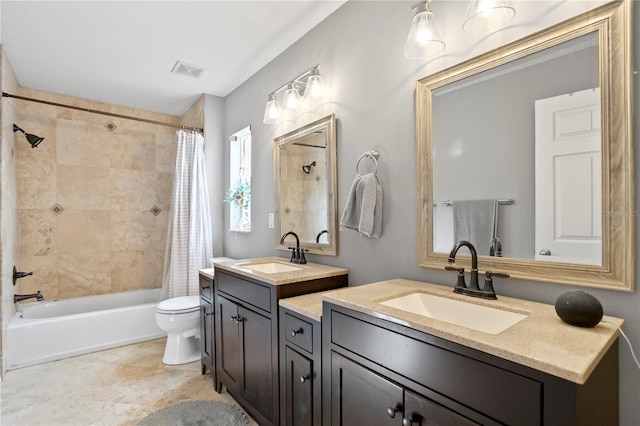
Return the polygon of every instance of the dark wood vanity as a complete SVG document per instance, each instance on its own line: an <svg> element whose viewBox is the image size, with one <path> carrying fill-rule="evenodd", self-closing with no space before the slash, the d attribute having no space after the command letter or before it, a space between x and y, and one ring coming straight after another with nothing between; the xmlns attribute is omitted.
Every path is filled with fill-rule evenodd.
<svg viewBox="0 0 640 426"><path fill-rule="evenodd" d="M265 274L254 273L239 265L216 265L213 296L210 292L211 279L201 276L201 300L203 311L203 372L209 367L213 373L215 390L220 392L223 385L238 403L261 425L336 425L349 424L388 425L599 425L618 424L618 330L625 322L612 316L592 330L570 326L560 321L550 305L503 297L496 301L473 301L500 309L511 309L526 315L525 319L498 334L486 333L403 312L379 303L391 298L416 292L424 292L442 297L465 298L454 294L450 287L400 279L346 288L348 271L334 268L335 275L309 274L309 280L302 280L303 271ZM215 337L211 338L210 325L214 325Z"/></svg>
<svg viewBox="0 0 640 426"><path fill-rule="evenodd" d="M291 326L307 327L298 317L278 318L278 301L284 298L331 289L346 287L348 278L348 270L309 264L297 266L301 269L295 272L269 275L251 272L248 268L220 265L216 265L214 293L215 303L215 354L217 370L217 391L223 385L239 404L261 425L276 425L281 423L279 360L280 320ZM313 332L309 329L300 333L296 342L306 340ZM286 264L286 259L278 260Z"/></svg>
<svg viewBox="0 0 640 426"><path fill-rule="evenodd" d="M423 425L427 424L456 425L611 425L618 424L618 344L613 344L586 383L581 385L457 344L378 318L325 302L323 315L324 349L323 359L324 425L361 424L374 425Z"/></svg>

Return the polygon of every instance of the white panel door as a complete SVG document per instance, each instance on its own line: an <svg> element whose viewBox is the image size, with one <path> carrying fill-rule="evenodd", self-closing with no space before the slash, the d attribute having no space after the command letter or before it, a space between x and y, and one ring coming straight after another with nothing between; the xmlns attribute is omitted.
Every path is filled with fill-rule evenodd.
<svg viewBox="0 0 640 426"><path fill-rule="evenodd" d="M536 201L535 258L542 260L602 265L601 156L600 127L600 92L597 88L535 101L535 135L536 139L535 158L535 189Z"/></svg>

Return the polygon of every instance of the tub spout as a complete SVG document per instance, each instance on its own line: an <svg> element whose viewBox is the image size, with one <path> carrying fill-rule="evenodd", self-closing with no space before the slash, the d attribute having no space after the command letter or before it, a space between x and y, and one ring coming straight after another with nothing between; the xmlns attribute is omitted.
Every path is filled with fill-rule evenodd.
<svg viewBox="0 0 640 426"><path fill-rule="evenodd" d="M37 293L33 294L21 295L15 294L14 297L14 303L16 303L32 298L34 298L38 301L43 301L44 299L43 294L42 296L41 291L37 291Z"/></svg>

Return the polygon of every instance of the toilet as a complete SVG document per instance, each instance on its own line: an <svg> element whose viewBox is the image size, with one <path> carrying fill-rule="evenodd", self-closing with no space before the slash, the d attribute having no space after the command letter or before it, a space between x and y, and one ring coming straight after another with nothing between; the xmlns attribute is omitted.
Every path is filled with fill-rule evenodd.
<svg viewBox="0 0 640 426"><path fill-rule="evenodd" d="M184 296L167 299L161 302L157 305L155 315L157 324L160 329L167 332L167 339L162 363L172 365L183 364L199 360L201 356L199 343L200 333L200 307L199 296Z"/></svg>
<svg viewBox="0 0 640 426"><path fill-rule="evenodd" d="M200 297L196 295L170 298L160 302L156 308L156 322L159 328L167 333L167 338L163 360L163 364L175 365L193 362L201 359L200 344ZM218 262L235 260L227 257L210 258L212 267ZM200 270L214 275L214 268Z"/></svg>

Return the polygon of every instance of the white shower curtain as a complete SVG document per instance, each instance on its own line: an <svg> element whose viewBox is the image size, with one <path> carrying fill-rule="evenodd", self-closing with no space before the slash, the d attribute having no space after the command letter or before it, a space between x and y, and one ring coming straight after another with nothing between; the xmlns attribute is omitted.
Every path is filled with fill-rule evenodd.
<svg viewBox="0 0 640 426"><path fill-rule="evenodd" d="M164 264L163 287L163 298L195 295L199 295L199 270L205 268L213 253L211 222L204 156L204 137L201 133L178 130L177 135L177 152L172 199L172 207L169 221Z"/></svg>

